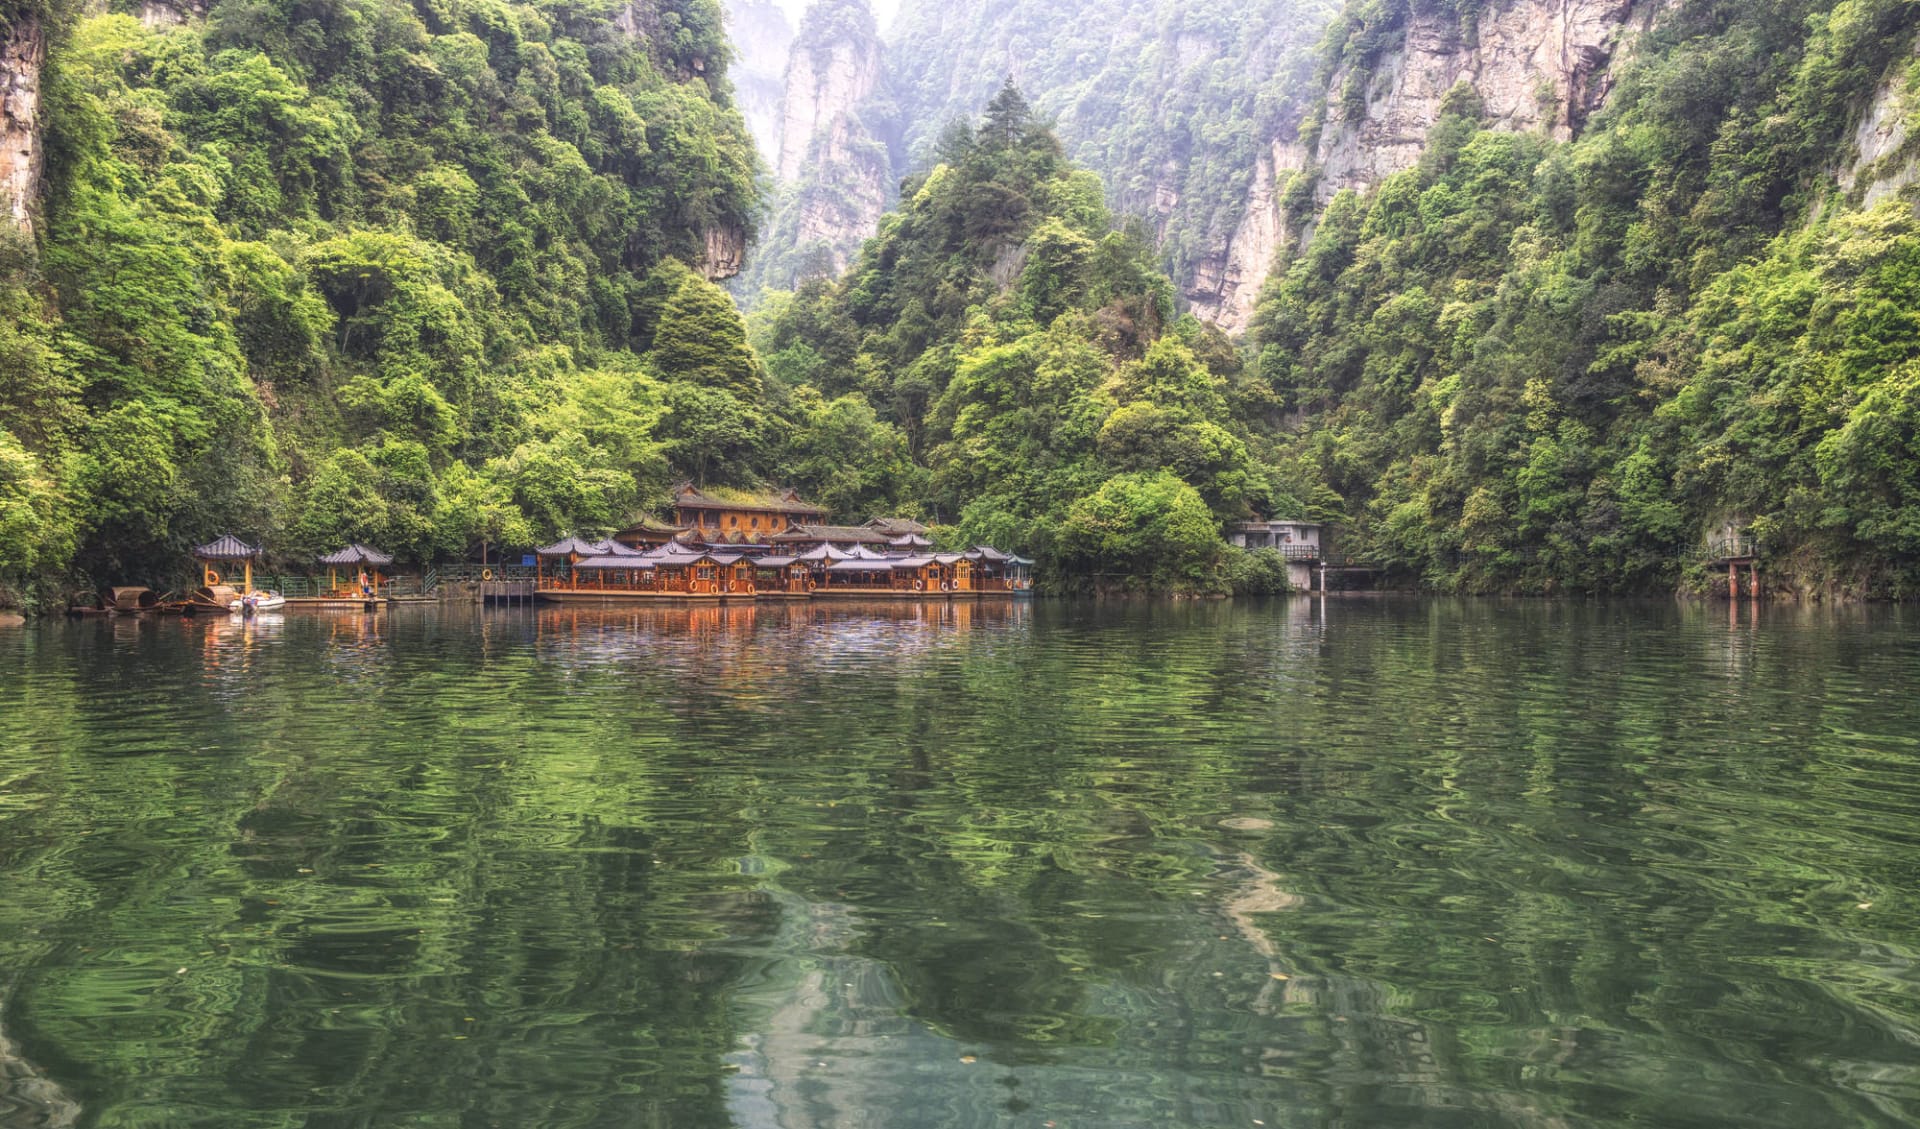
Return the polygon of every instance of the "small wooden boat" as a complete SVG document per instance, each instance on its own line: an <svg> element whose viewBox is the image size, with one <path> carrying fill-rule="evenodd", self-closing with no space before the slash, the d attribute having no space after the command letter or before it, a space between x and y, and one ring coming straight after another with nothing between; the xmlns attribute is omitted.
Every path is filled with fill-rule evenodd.
<svg viewBox="0 0 1920 1129"><path fill-rule="evenodd" d="M100 604L115 615L131 615L150 614L163 610L164 598L146 587L134 586L112 586L102 590Z"/></svg>
<svg viewBox="0 0 1920 1129"><path fill-rule="evenodd" d="M70 599L67 614L74 617L107 617L115 613L104 601L99 593L89 592L75 593Z"/></svg>
<svg viewBox="0 0 1920 1129"><path fill-rule="evenodd" d="M240 597L239 589L226 585L213 585L198 587L184 603L182 610L188 614L217 612L223 614L230 612L234 604Z"/></svg>

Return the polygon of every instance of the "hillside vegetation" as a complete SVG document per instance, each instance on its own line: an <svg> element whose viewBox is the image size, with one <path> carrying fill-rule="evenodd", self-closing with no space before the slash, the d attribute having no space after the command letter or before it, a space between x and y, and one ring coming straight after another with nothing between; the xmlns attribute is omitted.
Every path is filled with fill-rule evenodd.
<svg viewBox="0 0 1920 1129"><path fill-rule="evenodd" d="M1624 70L1605 112L1571 145L1485 129L1470 89L1450 96L1422 163L1363 198L1343 193L1326 208L1306 249L1273 277L1261 303L1257 384L1282 450L1280 475L1316 516L1352 523L1353 543L1426 584L1474 590L1651 590L1689 582L1688 557L1720 529L1756 534L1777 579L1860 594L1910 595L1920 581L1920 234L1911 200L1892 197L1871 208L1835 183L1860 118L1881 83L1912 90L1914 10L1900 0L1670 4ZM1329 62L1380 57L1413 4L1447 6L1469 19L1480 6L1428 0L1353 3L1328 44Z"/></svg>
<svg viewBox="0 0 1920 1129"><path fill-rule="evenodd" d="M881 495L957 525L960 540L1020 546L1039 555L1054 586L1211 590L1276 587L1275 562L1222 553L1221 522L1244 518L1272 503L1266 477L1241 422L1232 385L1240 360L1226 339L1189 318L1175 320L1173 291L1142 231L1116 231L1097 177L1065 161L1057 140L1010 85L995 96L979 125L949 128L930 174L908 182L901 201L842 281L813 283L769 301L757 319L756 337L775 377L872 412L901 442L899 467L872 483Z"/></svg>
<svg viewBox="0 0 1920 1129"><path fill-rule="evenodd" d="M1674 1L1620 57L1605 106L1571 143L1493 129L1471 88L1447 97L1419 166L1318 208L1312 167L1290 181L1285 202L1308 236L1268 281L1252 339L1237 343L1180 312L1153 225L1126 215L1012 85L916 148L926 163L845 274L768 295L749 323L712 281L752 229L758 162L731 97L721 20L713 0L580 4L527 0L216 0L208 11L85 14L57 3L0 9L7 24L43 20L51 39L42 113L47 173L32 229L0 244L0 595L56 603L70 585L178 579L187 546L230 529L290 558L361 539L415 562L621 526L686 476L717 486L793 485L846 521L888 511L927 520L945 544L988 542L1033 555L1054 590L1263 591L1278 586L1278 561L1225 551L1224 525L1251 516L1325 519L1402 581L1461 591L1669 591L1708 583L1696 550L1722 530L1759 538L1771 577L1841 594L1908 596L1920 582L1920 239L1907 182L1914 142L1853 169L1855 131L1866 114L1907 138L1915 80L1913 5L1896 0ZM1279 104L1235 102L1213 117L1206 86L1178 85L1148 114L1152 85L1083 85L1072 115L1108 98L1145 164L1196 169L1258 134L1239 129ZM1309 70L1353 76L1323 98L1361 99L1415 12L1469 21L1491 9L1473 0L1349 0ZM1310 141L1327 103L1294 108Z"/></svg>
<svg viewBox="0 0 1920 1129"><path fill-rule="evenodd" d="M371 0L223 0L172 28L58 5L46 15L51 43L44 83L45 187L35 239L8 237L0 267L0 586L49 594L71 578L164 580L189 544L229 528L301 552L355 537L416 557L463 549L471 538L523 539L583 520L608 520L668 481L668 459L710 459L715 441L695 405L730 392L719 366L655 355L677 333L712 346L714 335L686 323L730 311L720 293L681 264L701 261L710 235L737 238L750 221L755 160L725 85L727 48L712 0L650 0L621 4Z"/></svg>

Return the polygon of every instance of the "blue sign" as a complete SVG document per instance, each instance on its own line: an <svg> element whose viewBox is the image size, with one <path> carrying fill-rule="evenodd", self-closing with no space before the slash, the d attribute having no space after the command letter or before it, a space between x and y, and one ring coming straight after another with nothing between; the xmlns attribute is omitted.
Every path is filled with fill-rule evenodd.
<svg viewBox="0 0 1920 1129"><path fill-rule="evenodd" d="M530 554L523 555L521 563L523 567L534 567L536 563L535 555Z"/></svg>

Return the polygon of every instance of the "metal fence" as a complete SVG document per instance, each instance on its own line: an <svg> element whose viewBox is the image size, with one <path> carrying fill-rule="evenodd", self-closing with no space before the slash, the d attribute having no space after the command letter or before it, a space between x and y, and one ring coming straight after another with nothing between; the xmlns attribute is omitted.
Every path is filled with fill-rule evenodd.
<svg viewBox="0 0 1920 1129"><path fill-rule="evenodd" d="M254 579L256 588L279 593L289 598L346 597L358 595L357 587L350 577L331 578L320 576L255 572ZM414 597L433 594L438 584L434 571L430 570L423 576L399 576L386 578L379 586L379 595L394 597Z"/></svg>
<svg viewBox="0 0 1920 1129"><path fill-rule="evenodd" d="M443 566L437 569L437 584L470 583L485 581L530 581L535 579L538 571L535 567L516 564L498 564L484 565L468 563L462 563Z"/></svg>
<svg viewBox="0 0 1920 1129"><path fill-rule="evenodd" d="M1728 560L1754 557L1758 555L1758 545L1756 539L1749 536L1736 536L1710 539L1707 543L1703 553L1703 559L1710 561Z"/></svg>

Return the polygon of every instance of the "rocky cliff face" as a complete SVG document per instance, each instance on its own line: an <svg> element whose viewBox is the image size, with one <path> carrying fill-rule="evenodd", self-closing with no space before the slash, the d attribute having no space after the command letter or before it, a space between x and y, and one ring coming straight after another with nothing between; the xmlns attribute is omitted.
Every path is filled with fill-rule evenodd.
<svg viewBox="0 0 1920 1129"><path fill-rule="evenodd" d="M0 206L18 229L30 229L39 194L42 157L39 129L40 90L47 46L41 22L27 17L0 32Z"/></svg>
<svg viewBox="0 0 1920 1129"><path fill-rule="evenodd" d="M763 288L787 288L804 278L842 273L891 202L897 164L897 136L881 42L867 0L816 0L803 19L787 65L774 168L778 178L772 214L739 290L749 298Z"/></svg>
<svg viewBox="0 0 1920 1129"><path fill-rule="evenodd" d="M1307 164L1305 147L1296 141L1274 141L1256 159L1254 178L1240 223L1221 252L1198 260L1186 290L1193 314L1234 334L1247 329L1262 286L1280 251L1298 237L1287 223L1283 201L1286 189Z"/></svg>
<svg viewBox="0 0 1920 1129"><path fill-rule="evenodd" d="M816 247L823 251L826 273L837 275L845 270L862 241L873 234L890 201L892 166L888 150L846 117L836 118L814 141L806 160L817 173L795 195L795 237L800 247Z"/></svg>
<svg viewBox="0 0 1920 1129"><path fill-rule="evenodd" d="M1841 188L1858 197L1862 207L1870 208L1920 180L1920 156L1909 126L1909 112L1915 92L1910 81L1910 57L1894 68L1880 84L1857 125L1853 139L1853 158L1839 173L1838 180ZM1920 42L1916 42L1913 53L1920 54Z"/></svg>
<svg viewBox="0 0 1920 1129"><path fill-rule="evenodd" d="M204 17L207 11L207 0L142 0L137 11L137 17L144 26L156 30L179 26Z"/></svg>
<svg viewBox="0 0 1920 1129"><path fill-rule="evenodd" d="M711 282L732 278L740 274L744 264L746 249L745 232L740 228L729 224L706 229L704 233L704 251L701 267L702 275Z"/></svg>
<svg viewBox="0 0 1920 1129"><path fill-rule="evenodd" d="M1280 202L1294 175L1315 174L1317 201L1322 204L1343 188L1366 192L1391 175L1417 164L1446 93L1462 81L1476 89L1495 128L1541 132L1563 141L1572 138L1603 103L1612 87L1610 67L1622 45L1641 29L1663 0L1496 0L1470 22L1421 4L1415 7L1399 45L1362 73L1352 63L1337 68L1329 83L1326 114L1317 147L1310 154L1294 132L1279 138L1259 157L1245 215L1225 249L1201 262L1189 284L1188 296L1197 314L1235 333L1246 328L1262 282L1281 251L1300 233L1289 231ZM1356 86L1361 97L1343 100L1342 94Z"/></svg>
<svg viewBox="0 0 1920 1129"><path fill-rule="evenodd" d="M728 0L725 10L729 35L739 55L729 72L734 84L736 101L746 119L763 162L770 169L778 164L781 115L785 73L795 32L780 7L769 0Z"/></svg>
<svg viewBox="0 0 1920 1129"><path fill-rule="evenodd" d="M869 12L863 26L833 27L825 37L806 34L805 27L787 66L776 173L784 183L799 180L816 137L854 120L860 106L875 92L882 78L881 46Z"/></svg>

